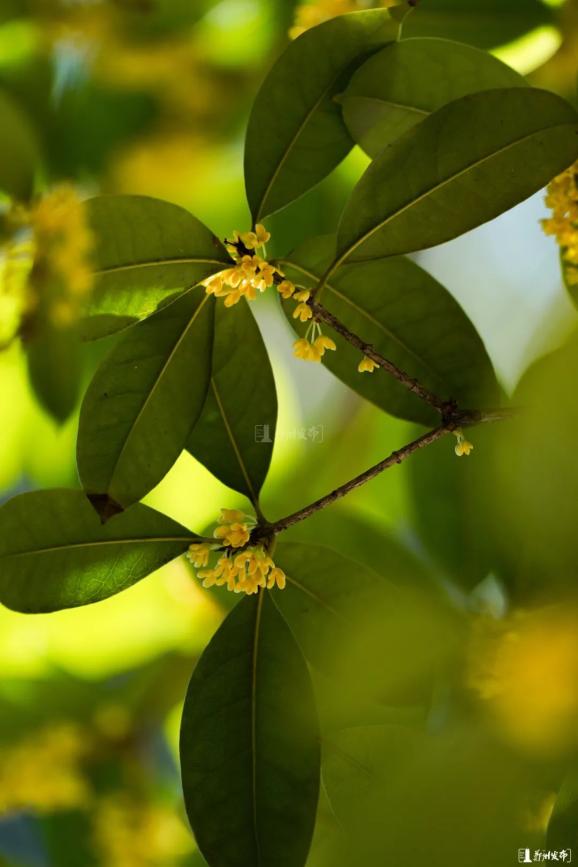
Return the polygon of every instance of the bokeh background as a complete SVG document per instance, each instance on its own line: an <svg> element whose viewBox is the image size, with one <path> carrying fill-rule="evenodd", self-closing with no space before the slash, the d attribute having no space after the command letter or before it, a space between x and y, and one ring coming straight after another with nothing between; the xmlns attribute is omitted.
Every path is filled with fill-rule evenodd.
<svg viewBox="0 0 578 867"><path fill-rule="evenodd" d="M420 575L391 633L389 652L381 661L398 713L413 714L415 682L434 665L446 672L429 707L428 725L440 734L434 750L402 729L385 745L368 737L354 747L382 756L391 785L377 790L398 828L387 849L392 864L423 863L402 852L419 828L430 864L464 864L469 850L488 853L505 844L513 864L518 846L539 845L564 778L572 778L578 740L578 613L571 587L572 551L552 565L549 548L564 546L578 512L572 478L573 420L556 408L572 401L576 350L556 366L554 397L549 376L535 387L553 407L540 439L529 443L516 428L471 433L476 449L469 461L457 461L448 442L375 480L327 512L290 532L294 539L315 539L380 572ZM21 867L191 867L204 864L186 826L178 776L177 739L182 696L195 661L220 622L229 600L201 589L181 559L119 596L80 610L31 617L0 609L0 864ZM283 0L0 0L0 93L12 102L37 149L46 185L70 180L84 193L138 193L160 197L188 208L221 236L249 226L242 176L243 139L248 110L265 72L287 43L300 3ZM532 361L565 342L576 325L576 312L561 282L558 249L538 224L546 213L542 192L488 225L417 258L461 303L482 335L508 394ZM326 493L414 436L413 426L388 417L341 385L325 369L292 358L292 334L274 299L263 296L253 307L272 357L280 402L278 437L263 500L264 513L275 519ZM536 84L556 90L575 103L578 68L578 4L515 0L425 0L408 21L406 35L447 36L491 50ZM0 502L26 489L77 485L74 453L77 414L60 426L40 408L29 386L23 350L17 342L0 354ZM348 191L367 163L357 149L332 176L298 203L270 220L272 255L284 253L306 236L333 230ZM146 502L200 532L213 522L220 507L247 506L186 453ZM516 479L532 475L529 490L565 503L562 524L555 508L552 518L561 538L548 537L541 514L526 514ZM517 556L527 543L515 517L538 540L523 562L543 562L534 596L520 578ZM352 813L360 792L336 761L327 771L344 813ZM311 865L324 863L326 841L340 823L324 800ZM106 341L83 347L85 381L107 347ZM554 442L558 465L534 472L536 451ZM503 482L512 473L513 497L490 484L489 455ZM357 4L317 3L322 15ZM460 712L445 699L457 680ZM393 756L410 757L392 777ZM443 730L451 712L459 722ZM497 570L496 545L505 566Z"/></svg>

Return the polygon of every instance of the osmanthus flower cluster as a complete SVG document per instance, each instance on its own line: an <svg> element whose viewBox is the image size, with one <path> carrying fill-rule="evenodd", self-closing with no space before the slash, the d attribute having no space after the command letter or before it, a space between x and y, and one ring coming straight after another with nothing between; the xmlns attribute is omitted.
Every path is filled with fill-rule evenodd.
<svg viewBox="0 0 578 867"><path fill-rule="evenodd" d="M86 207L73 186L63 183L28 206L13 203L5 214L4 223L7 238L2 247L2 269L0 273L0 296L3 312L11 313L11 334L2 333L4 341L16 335L23 321L35 314L40 307L49 324L59 327L68 326L76 320L91 291L94 279L91 257L94 245L94 238L88 222Z"/></svg>
<svg viewBox="0 0 578 867"><path fill-rule="evenodd" d="M577 182L578 164L577 162L551 181L547 189L546 204L552 211L552 217L541 221L545 233L554 236L562 250L562 257L565 275L568 284L572 286L578 286L578 186Z"/></svg>
<svg viewBox="0 0 578 867"><path fill-rule="evenodd" d="M187 557L194 567L205 588L225 586L230 592L252 595L258 593L260 589L284 588L286 584L285 572L277 567L263 545L250 545L251 532L256 524L255 519L237 510L222 509L219 524L214 531L215 543L206 542L193 544L188 548ZM213 552L222 552L213 566L209 567Z"/></svg>
<svg viewBox="0 0 578 867"><path fill-rule="evenodd" d="M320 362L327 350L337 350L335 342L329 337L323 334L320 324L314 320L314 314L309 302L312 295L311 290L295 286L278 267L267 262L257 251L265 246L272 236L262 224L257 224L254 231L241 233L235 230L232 240L226 241L226 247L235 262L234 266L217 273L206 279L203 283L206 293L224 299L225 306L230 307L236 304L243 298L249 301L254 301L258 293L263 293L274 284L284 300L292 299L298 302L292 314L293 318L303 323L311 322L304 337L298 339L293 343L294 355L300 359L312 362ZM358 366L358 373L372 373L380 365L364 355Z"/></svg>

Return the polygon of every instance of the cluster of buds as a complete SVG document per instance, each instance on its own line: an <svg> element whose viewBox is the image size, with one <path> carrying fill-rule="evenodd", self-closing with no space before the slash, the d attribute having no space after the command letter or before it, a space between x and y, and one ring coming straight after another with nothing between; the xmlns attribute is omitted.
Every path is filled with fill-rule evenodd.
<svg viewBox="0 0 578 867"><path fill-rule="evenodd" d="M252 595L263 589L283 588L287 585L285 573L277 567L269 554L261 544L250 545L251 532L255 525L255 519L237 510L222 509L218 527L214 530L215 543L206 542L192 544L187 553L187 558L198 571L198 576L205 588L225 586L231 592ZM219 552L220 556L212 567L209 566L213 552Z"/></svg>
<svg viewBox="0 0 578 867"><path fill-rule="evenodd" d="M544 233L554 236L562 250L562 258L567 282L571 285L578 285L578 188L577 184L578 172L578 162L552 180L548 186L546 200L546 204L552 211L552 217L541 221Z"/></svg>

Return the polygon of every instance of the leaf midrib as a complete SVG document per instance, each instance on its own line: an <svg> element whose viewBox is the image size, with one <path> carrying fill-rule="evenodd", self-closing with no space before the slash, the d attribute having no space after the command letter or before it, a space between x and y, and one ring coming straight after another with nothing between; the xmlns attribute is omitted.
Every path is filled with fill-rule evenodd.
<svg viewBox="0 0 578 867"><path fill-rule="evenodd" d="M140 262L127 263L95 269L94 273L99 276L128 271L137 270L141 268L164 267L175 265L210 264L227 266L229 260L221 260L205 258L184 257L180 258L174 258L149 260Z"/></svg>
<svg viewBox="0 0 578 867"><path fill-rule="evenodd" d="M219 411L221 415L226 432L231 444L250 494L251 500L255 506L258 499L249 475L239 447L229 423L227 415L216 384L215 378L211 377L211 385Z"/></svg>
<svg viewBox="0 0 578 867"><path fill-rule="evenodd" d="M210 299L210 295L205 295L184 328L180 336L171 350L156 378L135 418L132 423L116 460L109 476L108 491L112 489L116 473L128 446L130 440L138 424L149 404L160 383L178 351L204 307Z"/></svg>
<svg viewBox="0 0 578 867"><path fill-rule="evenodd" d="M14 558L39 555L78 549L85 549L110 545L122 545L126 544L133 545L145 543L150 543L155 544L159 543L186 542L190 543L195 541L196 537L191 534L190 536L126 538L74 543L69 543L34 549L27 551L10 552L5 554L0 554L0 562L10 558Z"/></svg>
<svg viewBox="0 0 578 867"><path fill-rule="evenodd" d="M380 231L393 220L452 183L472 170L497 157L511 149L541 134L574 125L569 122L541 128L519 138L483 157L469 164L459 171L430 188L398 209L361 236L342 253L331 265L325 275L324 281L328 279L356 250L375 234ZM387 258L383 255L369 258L361 261L371 261L376 258Z"/></svg>
<svg viewBox="0 0 578 867"><path fill-rule="evenodd" d="M422 109L415 106L397 102L379 97L366 96L354 94L344 96L344 105L349 100L354 101L376 103L397 109L416 113L422 116L429 116L433 111L429 109Z"/></svg>

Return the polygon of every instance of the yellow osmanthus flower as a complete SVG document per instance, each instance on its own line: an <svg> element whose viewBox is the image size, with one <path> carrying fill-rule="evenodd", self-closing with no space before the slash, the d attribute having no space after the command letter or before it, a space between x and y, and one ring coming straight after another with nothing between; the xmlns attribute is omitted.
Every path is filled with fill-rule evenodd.
<svg viewBox="0 0 578 867"><path fill-rule="evenodd" d="M235 231L232 239L226 242L226 247L235 262L234 266L212 275L203 282L207 294L211 294L218 298L223 298L226 308L238 303L244 296L249 302L255 300L258 292L262 293L278 281L280 285L291 284L283 279L283 273L260 256L256 251L264 246L271 236L262 224L258 224L254 231L243 233ZM287 285L283 291L288 291Z"/></svg>
<svg viewBox="0 0 578 867"><path fill-rule="evenodd" d="M359 362L357 370L361 373L367 372L368 373L373 373L379 366L375 361L367 356L364 356L360 362Z"/></svg>
<svg viewBox="0 0 578 867"><path fill-rule="evenodd" d="M93 839L100 856L100 863L109 867L174 867L192 850L190 835L175 809L167 805L152 803L125 793L114 793L99 800L95 807L93 817Z"/></svg>
<svg viewBox="0 0 578 867"><path fill-rule="evenodd" d="M13 234L2 248L3 267L1 277L0 296L12 298L14 307L19 311L20 320L33 314L40 306L51 324L58 326L68 326L77 319L92 288L94 277L91 260L94 243L94 237L88 223L85 205L72 185L62 184L26 208L15 204L5 218Z"/></svg>
<svg viewBox="0 0 578 867"><path fill-rule="evenodd" d="M316 322L312 322L307 330L305 337L296 340L293 347L295 357L307 361L316 362L320 362L323 356L327 350L335 351L337 347L335 343L332 339L321 333L321 326Z"/></svg>
<svg viewBox="0 0 578 867"><path fill-rule="evenodd" d="M453 432L456 437L457 441L455 448L455 454L459 457L464 456L468 456L474 450L474 445L466 439L461 428Z"/></svg>
<svg viewBox="0 0 578 867"><path fill-rule="evenodd" d="M306 2L299 6L296 13L295 23L289 32L290 38L296 38L307 30L320 24L336 16L364 9L377 7L388 8L400 4L401 0L378 0L378 2L371 2L371 0L316 0L316 2Z"/></svg>
<svg viewBox="0 0 578 867"><path fill-rule="evenodd" d="M255 519L236 510L222 510L219 525L214 532L216 543L205 542L192 544L187 553L187 558L198 571L198 576L205 588L225 586L231 592L238 593L255 594L261 589L284 588L286 584L286 574L277 567L269 554L261 544L249 545L251 532L255 525ZM211 557L215 551L221 553L213 567L207 568ZM242 549L237 554L234 549Z"/></svg>
<svg viewBox="0 0 578 867"><path fill-rule="evenodd" d="M546 204L552 211L552 217L541 221L545 233L555 237L562 252L562 259L566 280L571 285L578 285L578 163L576 163L551 181L547 189Z"/></svg>
<svg viewBox="0 0 578 867"><path fill-rule="evenodd" d="M3 749L0 761L0 815L27 809L45 812L84 806L90 801L91 794L82 771L82 761L89 748L87 735L75 725L59 723L27 737L11 748Z"/></svg>

